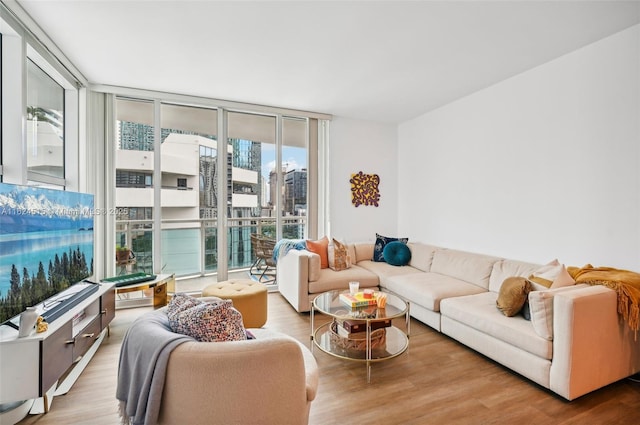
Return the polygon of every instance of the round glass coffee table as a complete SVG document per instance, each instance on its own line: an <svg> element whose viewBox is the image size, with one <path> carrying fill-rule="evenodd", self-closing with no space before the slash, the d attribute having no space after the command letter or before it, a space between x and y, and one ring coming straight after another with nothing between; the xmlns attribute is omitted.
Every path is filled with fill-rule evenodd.
<svg viewBox="0 0 640 425"><path fill-rule="evenodd" d="M324 352L333 356L349 360L366 362L367 382L370 382L371 370L371 363L390 359L396 357L405 352L408 347L410 331L410 307L408 302L392 293L376 292L376 296L383 294L387 295L385 308L379 308L375 305L351 308L345 300L341 300L340 294L349 294L349 291L330 291L319 295L312 301L310 313L311 333L311 349L317 347ZM331 317L331 320L316 327L314 318L317 312ZM393 319L404 319L404 329L394 326Z"/></svg>

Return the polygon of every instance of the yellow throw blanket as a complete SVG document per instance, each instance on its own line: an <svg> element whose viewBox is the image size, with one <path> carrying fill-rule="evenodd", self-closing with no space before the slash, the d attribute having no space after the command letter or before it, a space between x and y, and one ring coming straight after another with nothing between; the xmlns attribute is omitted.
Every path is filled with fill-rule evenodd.
<svg viewBox="0 0 640 425"><path fill-rule="evenodd" d="M607 267L593 267L590 263L581 268L575 267L567 267L569 273L577 283L584 283L592 285L603 285L615 290L618 296L618 312L627 322L629 326L636 334L640 327L640 274L635 272Z"/></svg>

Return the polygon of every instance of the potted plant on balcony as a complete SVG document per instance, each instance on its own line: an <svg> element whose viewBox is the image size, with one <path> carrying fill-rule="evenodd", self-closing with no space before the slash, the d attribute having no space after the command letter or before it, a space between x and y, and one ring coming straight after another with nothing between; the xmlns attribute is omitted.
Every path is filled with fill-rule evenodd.
<svg viewBox="0 0 640 425"><path fill-rule="evenodd" d="M125 246L121 246L117 245L116 248L116 260L118 263L122 263L128 261L130 257L130 250Z"/></svg>

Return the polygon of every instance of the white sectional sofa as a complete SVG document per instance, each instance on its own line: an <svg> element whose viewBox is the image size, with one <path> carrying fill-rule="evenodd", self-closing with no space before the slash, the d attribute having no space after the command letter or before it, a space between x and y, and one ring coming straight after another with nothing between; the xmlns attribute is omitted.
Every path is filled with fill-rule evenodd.
<svg viewBox="0 0 640 425"><path fill-rule="evenodd" d="M348 289L348 281L358 280L362 287L376 287L397 294L410 302L411 316L567 399L571 400L636 373L640 372L640 342L617 312L617 293L603 286L578 285L543 291L536 294L544 309L532 312L532 320L528 321L521 315L506 317L495 305L503 280L513 276L528 277L542 265L433 246L421 243L408 243L412 255L409 265L400 267L372 261L374 243L357 243L348 246L351 258L355 260L351 268L341 271L320 268L320 256L305 250L292 250L278 260L277 273L280 292L299 313L309 311L311 302L319 293L336 289Z"/></svg>

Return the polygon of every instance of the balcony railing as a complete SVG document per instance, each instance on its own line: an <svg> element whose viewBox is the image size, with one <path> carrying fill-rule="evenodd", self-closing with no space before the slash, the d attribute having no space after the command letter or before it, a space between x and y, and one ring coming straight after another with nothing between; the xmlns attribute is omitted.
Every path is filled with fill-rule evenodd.
<svg viewBox="0 0 640 425"><path fill-rule="evenodd" d="M185 186L178 186L166 185L162 185L161 188L163 189L182 190L193 190L193 187Z"/></svg>
<svg viewBox="0 0 640 425"><path fill-rule="evenodd" d="M162 254L162 264L160 268L163 273L175 273L177 277L200 276L217 273L218 267L218 251L217 238L218 224L217 219L201 219L199 220L161 220L162 238L161 244ZM229 271L237 271L249 268L256 258L250 235L255 232L275 239L276 227L276 217L260 217L258 218L234 218L228 220L227 237L228 245L227 250L228 258L226 259ZM128 266L127 272L143 272L150 273L154 271L152 250L153 242L153 220L117 220L116 225L116 244L129 247L135 255L135 263ZM303 239L306 223L306 216L283 217L283 237L289 239Z"/></svg>

